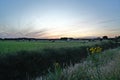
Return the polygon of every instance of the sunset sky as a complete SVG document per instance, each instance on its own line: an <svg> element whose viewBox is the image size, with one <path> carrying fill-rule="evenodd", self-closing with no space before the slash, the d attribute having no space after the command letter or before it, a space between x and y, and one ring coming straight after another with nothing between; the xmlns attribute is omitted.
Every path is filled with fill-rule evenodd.
<svg viewBox="0 0 120 80"><path fill-rule="evenodd" d="M110 37L120 36L120 0L0 0L0 38L16 38L20 37L39 38L51 38L70 37L76 38L91 37L100 37L106 35Z"/></svg>

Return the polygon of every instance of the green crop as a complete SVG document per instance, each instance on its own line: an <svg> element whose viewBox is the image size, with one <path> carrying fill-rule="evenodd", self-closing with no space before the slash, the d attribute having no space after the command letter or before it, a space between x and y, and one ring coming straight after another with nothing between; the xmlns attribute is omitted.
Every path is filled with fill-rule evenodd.
<svg viewBox="0 0 120 80"><path fill-rule="evenodd" d="M0 41L0 52L1 54L8 53L12 53L17 52L22 50L29 51L37 50L35 51L47 48L58 48L73 47L77 47L89 45L93 45L98 43L100 42L91 42L83 43L79 41L80 42L74 42L76 41L71 42L61 41L54 42L46 41L29 41L31 42L27 41Z"/></svg>

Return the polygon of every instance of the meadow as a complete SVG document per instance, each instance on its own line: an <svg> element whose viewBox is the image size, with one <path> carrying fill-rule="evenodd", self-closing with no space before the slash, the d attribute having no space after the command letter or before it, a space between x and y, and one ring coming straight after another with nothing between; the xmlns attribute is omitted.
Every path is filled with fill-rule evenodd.
<svg viewBox="0 0 120 80"><path fill-rule="evenodd" d="M108 40L101 41L97 40L98 41L68 41L54 41L56 42L48 41L0 41L0 80L8 80L6 79L13 80L32 80L36 78L38 76L45 75L50 72L52 75L55 70L55 68L54 64L58 63L61 67L61 69L63 69L67 66L74 65L83 61L89 56L93 54L94 53L102 52L106 50L115 48L120 46L120 43L114 41ZM60 80L58 79L50 79L53 80ZM96 51L97 47L99 50ZM75 80L74 78L73 80Z"/></svg>

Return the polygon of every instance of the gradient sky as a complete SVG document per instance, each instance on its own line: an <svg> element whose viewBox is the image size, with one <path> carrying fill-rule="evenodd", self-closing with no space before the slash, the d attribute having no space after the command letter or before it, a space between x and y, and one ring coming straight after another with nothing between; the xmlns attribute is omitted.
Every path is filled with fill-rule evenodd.
<svg viewBox="0 0 120 80"><path fill-rule="evenodd" d="M106 35L110 37L119 36L120 34L120 0L0 0L0 38L11 38L24 37L43 38L51 38L70 37L78 38L85 37L100 37Z"/></svg>

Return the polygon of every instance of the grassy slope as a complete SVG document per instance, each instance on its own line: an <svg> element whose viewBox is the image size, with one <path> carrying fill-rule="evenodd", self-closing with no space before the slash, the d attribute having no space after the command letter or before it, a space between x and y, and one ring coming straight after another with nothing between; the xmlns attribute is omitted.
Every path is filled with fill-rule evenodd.
<svg viewBox="0 0 120 80"><path fill-rule="evenodd" d="M43 77L35 79L37 80L120 80L120 75L119 77L120 73L120 47L118 48L105 51L100 54L97 54L93 56L88 57L84 62L77 64L73 66L71 66L63 70L59 68L58 67L54 73L50 73L46 76L48 77Z"/></svg>

